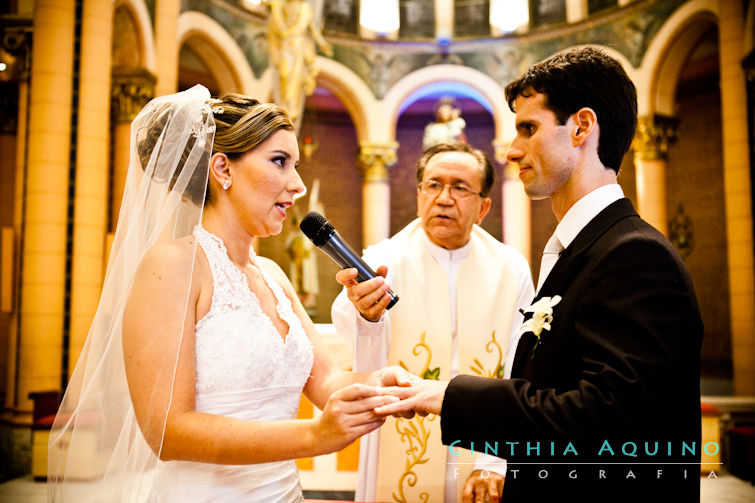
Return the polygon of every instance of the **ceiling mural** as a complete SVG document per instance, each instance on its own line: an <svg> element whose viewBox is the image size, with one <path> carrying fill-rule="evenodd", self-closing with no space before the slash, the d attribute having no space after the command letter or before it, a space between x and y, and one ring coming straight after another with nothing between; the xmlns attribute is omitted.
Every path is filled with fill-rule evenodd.
<svg viewBox="0 0 755 503"><path fill-rule="evenodd" d="M665 20L685 0L648 0L635 2L625 7L606 7L608 0L591 0L588 5L597 12L582 22L570 25L559 21L564 0L530 0L530 12L534 14L533 25L542 22L554 23L534 28L523 34L492 38L488 36L461 36L450 41L435 41L432 32L434 28L434 8L428 8L429 0L409 0L400 2L402 24L399 41L365 40L358 37L358 0L328 0L324 5L324 34L333 47L333 58L355 72L367 85L378 99L382 99L390 88L406 74L432 64L462 64L478 70L503 83L510 82L531 64L568 46L594 43L610 47L624 55L635 67L640 65L645 51ZM268 50L266 18L242 9L239 1L182 0L182 9L203 12L219 22L233 37L246 55L257 79L268 66ZM458 19L457 30L461 26L466 33L473 32L472 19L479 25L480 5L465 7L460 3L455 7Z"/></svg>
<svg viewBox="0 0 755 503"><path fill-rule="evenodd" d="M236 2L228 1L182 0L182 11L190 10L200 12L215 20L230 34L244 54L249 62L255 77L259 79L269 64L268 58L269 48L267 37L267 22L266 18L250 12L243 8Z"/></svg>

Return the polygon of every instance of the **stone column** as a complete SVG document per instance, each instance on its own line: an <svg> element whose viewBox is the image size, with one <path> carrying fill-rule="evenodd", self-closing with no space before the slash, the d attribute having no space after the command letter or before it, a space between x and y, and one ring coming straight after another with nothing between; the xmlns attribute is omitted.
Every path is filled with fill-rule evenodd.
<svg viewBox="0 0 755 503"><path fill-rule="evenodd" d="M638 214L665 235L668 235L666 185L666 174L668 147L675 140L678 120L670 117L656 115L639 118L636 136L633 143L638 205Z"/></svg>
<svg viewBox="0 0 755 503"><path fill-rule="evenodd" d="M2 48L16 58L16 74L18 81L18 90L15 123L15 162L13 180L12 213L13 243L13 278L11 284L12 305L8 325L8 345L7 378L5 384L5 398L3 419L13 422L13 411L16 401L17 363L19 336L19 318L20 248L23 225L23 210L26 158L26 141L28 126L28 117L27 113L31 54L32 34L31 19L26 23L22 23L17 26L5 26L2 35ZM3 109L6 113L10 108L4 106ZM9 116L6 120L13 121Z"/></svg>
<svg viewBox="0 0 755 503"><path fill-rule="evenodd" d="M109 154L110 78L112 47L113 7L110 3L97 0L85 0L82 11L79 91L73 235L68 371L69 377L74 369L99 302L103 277L103 258L106 230L109 181Z"/></svg>
<svg viewBox="0 0 755 503"><path fill-rule="evenodd" d="M63 347L68 201L71 131L71 102L73 79L75 9L74 0L36 0L34 11L34 38L32 48L29 111L27 167L21 279L20 330L18 351L17 412L16 423L31 423L32 402L28 398L29 392L60 389Z"/></svg>
<svg viewBox="0 0 755 503"><path fill-rule="evenodd" d="M755 395L755 290L755 277L753 265L753 231L750 156L747 134L748 128L745 77L741 63L744 54L743 11L742 2L722 0L719 4L719 49L724 183L725 201L725 220L727 241L734 389L736 395Z"/></svg>
<svg viewBox="0 0 755 503"><path fill-rule="evenodd" d="M389 169L394 166L397 161L398 142L386 143L365 143L360 145L359 161L363 175L363 240L362 247L365 248L382 240L390 237L390 196Z"/></svg>
<svg viewBox="0 0 755 503"><path fill-rule="evenodd" d="M519 166L515 163L508 163L505 155L510 144L494 139L495 159L503 168L502 193L502 204L503 242L521 252L526 259L531 262L531 205L519 176Z"/></svg>
<svg viewBox="0 0 755 503"><path fill-rule="evenodd" d="M155 0L155 42L157 81L155 91L155 97L174 93L178 90L178 61L179 57L178 36L178 19L180 12L180 0Z"/></svg>
<svg viewBox="0 0 755 503"><path fill-rule="evenodd" d="M111 185L112 191L112 203L111 207L109 232L113 233L116 228L128 170L130 154L130 124L139 112L154 95L154 89L156 77L146 69L136 68L113 68L112 73L111 100L111 119L113 123L113 165Z"/></svg>

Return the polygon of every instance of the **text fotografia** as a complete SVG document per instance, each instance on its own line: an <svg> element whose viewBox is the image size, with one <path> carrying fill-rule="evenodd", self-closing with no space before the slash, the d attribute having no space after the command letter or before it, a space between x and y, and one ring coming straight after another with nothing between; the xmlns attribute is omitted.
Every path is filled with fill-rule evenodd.
<svg viewBox="0 0 755 503"><path fill-rule="evenodd" d="M591 470L585 470L571 469L566 472L553 473L553 470L539 468L535 471L538 479L562 478L567 477L572 480L583 479L594 480L623 479L627 480L650 479L658 480L671 478L678 479L696 478L700 476L698 470L679 469L675 470L663 469L657 469L650 473L641 473L636 469L631 468L623 470L616 469L598 468ZM506 478L518 479L523 468L508 466L505 471ZM500 469L494 470L480 468L479 476L483 479L490 478L491 473L503 473ZM715 479L719 477L712 469L707 475L702 475L709 479ZM454 478L460 478L460 468L454 468Z"/></svg>
<svg viewBox="0 0 755 503"><path fill-rule="evenodd" d="M455 456L461 456L465 453L471 455L477 452L504 458L542 456L559 456L575 460L581 455L572 442L561 443L555 442L528 441L524 442L515 441L501 442L485 442L476 446L474 441L462 444L462 440L457 440L449 444L449 453ZM699 449L702 444L694 441L686 442L641 441L612 442L606 439L594 452L584 453L592 458L596 456L602 459L619 456L624 456L634 458L651 456L682 458L686 457L697 459L701 453ZM702 445L702 453L712 456L718 454L720 449L717 442L708 442Z"/></svg>

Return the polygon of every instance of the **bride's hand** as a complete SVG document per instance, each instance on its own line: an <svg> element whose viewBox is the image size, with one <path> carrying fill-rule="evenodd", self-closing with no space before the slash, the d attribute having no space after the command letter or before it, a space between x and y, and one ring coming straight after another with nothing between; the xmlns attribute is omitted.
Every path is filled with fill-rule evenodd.
<svg viewBox="0 0 755 503"><path fill-rule="evenodd" d="M346 387L331 394L321 415L315 421L315 438L327 452L333 452L341 449L352 443L355 439L376 429L382 425L386 418L376 416L372 409L386 405L399 401L397 397L380 394L380 388L358 383Z"/></svg>

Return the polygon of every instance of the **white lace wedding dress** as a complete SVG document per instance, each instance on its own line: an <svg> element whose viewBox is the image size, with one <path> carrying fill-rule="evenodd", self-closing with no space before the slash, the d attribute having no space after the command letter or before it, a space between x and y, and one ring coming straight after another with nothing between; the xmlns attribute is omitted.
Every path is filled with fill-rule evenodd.
<svg viewBox="0 0 755 503"><path fill-rule="evenodd" d="M262 310L256 296L250 291L245 275L230 260L223 242L200 226L193 231L209 262L213 277L213 296L210 310L196 325L196 409L202 412L249 420L283 420L296 418L302 390L309 376L313 363L312 347L300 321L293 311L291 302L277 283L263 271L263 278L276 296L278 316L288 324L289 329L284 341L269 318ZM159 463L156 485L157 501L193 502L205 501L260 502L297 502L303 500L295 460L248 465L223 465L178 461Z"/></svg>

